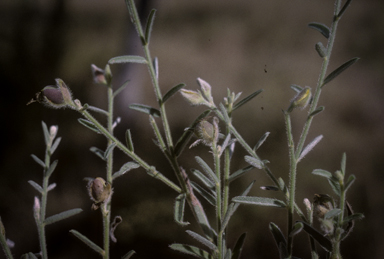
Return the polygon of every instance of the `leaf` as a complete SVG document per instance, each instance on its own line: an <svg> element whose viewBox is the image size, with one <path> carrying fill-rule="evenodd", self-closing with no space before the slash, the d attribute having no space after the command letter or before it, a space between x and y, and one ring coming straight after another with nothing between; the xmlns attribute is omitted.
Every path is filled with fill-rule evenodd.
<svg viewBox="0 0 384 259"><path fill-rule="evenodd" d="M283 247L284 248L286 249L287 243L287 242L282 232L278 226L274 223L272 221L269 225L269 228L273 236L277 246L279 250ZM287 251L283 251L285 255L287 252ZM279 252L282 253L282 251ZM282 246L281 245L282 243Z"/></svg>
<svg viewBox="0 0 384 259"><path fill-rule="evenodd" d="M340 66L328 75L324 80L322 87L331 81L348 68L360 59L356 57L355 57L346 62Z"/></svg>
<svg viewBox="0 0 384 259"><path fill-rule="evenodd" d="M61 139L61 137L58 137L54 142L50 149L50 154L52 155L55 151L60 143Z"/></svg>
<svg viewBox="0 0 384 259"><path fill-rule="evenodd" d="M215 187L215 183L212 181L202 173L199 170L195 169L191 169L192 173L199 179L200 179L201 182L205 184L204 185L211 189L214 189Z"/></svg>
<svg viewBox="0 0 384 259"><path fill-rule="evenodd" d="M325 25L321 23L313 22L308 24L309 27L314 29L318 31L325 37L328 39L330 35L330 29Z"/></svg>
<svg viewBox="0 0 384 259"><path fill-rule="evenodd" d="M320 57L323 58L327 56L327 51L326 49L322 43L323 42L318 42L317 44L316 42L315 48Z"/></svg>
<svg viewBox="0 0 384 259"><path fill-rule="evenodd" d="M81 118L78 119L79 123L95 132L99 134L101 134L101 133L98 128L94 125L94 123L88 120Z"/></svg>
<svg viewBox="0 0 384 259"><path fill-rule="evenodd" d="M176 222L182 226L185 226L191 224L188 222L184 222L184 215L185 207L186 195L185 193L178 195L175 201L174 212L174 218Z"/></svg>
<svg viewBox="0 0 384 259"><path fill-rule="evenodd" d="M268 136L269 136L270 132L266 132L258 141L255 146L253 150L255 151L264 143Z"/></svg>
<svg viewBox="0 0 384 259"><path fill-rule="evenodd" d="M91 248L98 253L103 256L105 254L104 250L90 240L88 238L77 231L75 230L70 230L69 232L76 236L78 238L84 243L90 247Z"/></svg>
<svg viewBox="0 0 384 259"><path fill-rule="evenodd" d="M318 114L324 110L326 108L323 106L321 106L317 108L310 114L309 113L309 117L312 117Z"/></svg>
<svg viewBox="0 0 384 259"><path fill-rule="evenodd" d="M321 140L323 137L323 135L320 135L318 136L303 149L298 159L297 158L297 162L298 162L308 154Z"/></svg>
<svg viewBox="0 0 384 259"><path fill-rule="evenodd" d="M45 163L36 156L33 154L31 154L31 156L34 160L34 161L44 168L45 168Z"/></svg>
<svg viewBox="0 0 384 259"><path fill-rule="evenodd" d="M344 152L342 156L341 165L341 172L343 175L344 176L345 176L346 168L346 153Z"/></svg>
<svg viewBox="0 0 384 259"><path fill-rule="evenodd" d="M77 208L75 209L73 209L62 212L49 217L44 220L44 225L48 225L64 219L68 218L77 214L83 211L81 210L83 209Z"/></svg>
<svg viewBox="0 0 384 259"><path fill-rule="evenodd" d="M134 63L147 64L147 60L144 57L131 55L126 55L124 56L120 56L112 58L108 61L109 64L126 63Z"/></svg>
<svg viewBox="0 0 384 259"><path fill-rule="evenodd" d="M254 157L250 156L249 157L248 155L244 157L246 162L253 166L254 167L259 168L257 169L262 169L263 167L264 166L262 161Z"/></svg>
<svg viewBox="0 0 384 259"><path fill-rule="evenodd" d="M92 152L103 160L106 161L106 159L104 155L105 152L100 149L96 147L91 147L90 150Z"/></svg>
<svg viewBox="0 0 384 259"><path fill-rule="evenodd" d="M93 106L88 106L87 109L98 113L102 114L106 116L109 116L109 113L106 111L97 107Z"/></svg>
<svg viewBox="0 0 384 259"><path fill-rule="evenodd" d="M339 209L333 209L329 211L324 215L324 219L329 219L333 218L341 213L341 210Z"/></svg>
<svg viewBox="0 0 384 259"><path fill-rule="evenodd" d="M263 89L262 89L260 90L259 90L253 93L241 100L233 106L232 112L233 111L239 108L251 100L262 92L263 92Z"/></svg>
<svg viewBox="0 0 384 259"><path fill-rule="evenodd" d="M113 181L114 180L118 177L123 175L129 171L133 169L139 168L141 166L135 162L131 162L133 161L125 163L125 164L121 167L119 171L115 172L112 176Z"/></svg>
<svg viewBox="0 0 384 259"><path fill-rule="evenodd" d="M50 134L46 124L43 120L42 122L42 125L44 136L45 143L47 146L50 141Z"/></svg>
<svg viewBox="0 0 384 259"><path fill-rule="evenodd" d="M182 84L179 84L173 87L163 96L162 101L164 103L171 97L181 89L186 86L184 83L180 83Z"/></svg>
<svg viewBox="0 0 384 259"><path fill-rule="evenodd" d="M347 0L344 5L340 11L337 16L339 17L339 20L341 18L343 14L349 6L352 1L353 0Z"/></svg>
<svg viewBox="0 0 384 259"><path fill-rule="evenodd" d="M134 147L131 134L130 129L127 129L126 133L125 135L127 148L132 152L134 152Z"/></svg>
<svg viewBox="0 0 384 259"><path fill-rule="evenodd" d="M220 118L220 114L221 116L226 123L229 124L231 123L231 121L228 115L226 107L221 103L219 105L220 111L216 110L216 114L217 113Z"/></svg>
<svg viewBox="0 0 384 259"><path fill-rule="evenodd" d="M239 206L241 204L239 203L231 203L228 208L226 213L222 221L221 226L221 231L224 231L228 224L230 219ZM252 181L249 185L244 191L241 195L242 196L246 196L249 192L253 186L253 185L255 182L256 181Z"/></svg>
<svg viewBox="0 0 384 259"><path fill-rule="evenodd" d="M50 177L51 173L52 174L56 167L58 163L58 160L53 161L52 163L49 167L45 174L47 176L45 177Z"/></svg>
<svg viewBox="0 0 384 259"><path fill-rule="evenodd" d="M298 85L294 84L293 84L289 87L292 89L297 93L300 93L304 88Z"/></svg>
<svg viewBox="0 0 384 259"><path fill-rule="evenodd" d="M24 254L21 256L21 259L38 259L38 257L36 255L31 252ZM10 258L12 258L11 256Z"/></svg>
<svg viewBox="0 0 384 259"><path fill-rule="evenodd" d="M151 115L155 117L160 117L160 112L159 110L149 106L141 104L133 104L129 105L129 107L130 109L138 111Z"/></svg>
<svg viewBox="0 0 384 259"><path fill-rule="evenodd" d="M186 230L187 233L202 244L206 246L213 251L217 249L217 246L207 239L200 235L192 231L188 230Z"/></svg>
<svg viewBox="0 0 384 259"><path fill-rule="evenodd" d="M156 11L155 9L152 9L148 17L145 32L145 40L147 45L149 44L152 30L154 20Z"/></svg>
<svg viewBox="0 0 384 259"><path fill-rule="evenodd" d="M261 186L260 189L270 191L279 191L280 189L279 187L275 186Z"/></svg>
<svg viewBox="0 0 384 259"><path fill-rule="evenodd" d="M117 227L122 221L122 217L120 216L115 216L115 217L112 223L111 224L110 230L109 234L112 241L116 243L117 241L116 237L115 237L114 233Z"/></svg>
<svg viewBox="0 0 384 259"><path fill-rule="evenodd" d="M136 253L134 250L132 250L130 251L121 258L123 259L130 259L132 255Z"/></svg>
<svg viewBox="0 0 384 259"><path fill-rule="evenodd" d="M215 207L216 205L216 197L202 187L196 183L192 182L191 184L194 189L195 190L205 199L213 206Z"/></svg>
<svg viewBox="0 0 384 259"><path fill-rule="evenodd" d="M341 193L340 186L339 182L333 178L329 178L328 181L332 188L335 193L336 193L339 197Z"/></svg>
<svg viewBox="0 0 384 259"><path fill-rule="evenodd" d="M257 205L264 206L270 206L274 207L285 208L286 206L286 204L282 201L277 199L271 198L262 197L248 196L238 196L236 197L235 197L231 200L234 202L245 204Z"/></svg>
<svg viewBox="0 0 384 259"><path fill-rule="evenodd" d="M42 194L44 193L43 188L38 184L32 180L30 180L27 182L39 192Z"/></svg>
<svg viewBox="0 0 384 259"><path fill-rule="evenodd" d="M177 156L179 156L186 146L192 137L194 133L194 130L197 124L211 112L211 110L206 110L197 118L196 119L188 129L184 131L184 132L177 142L175 146L174 153Z"/></svg>
<svg viewBox="0 0 384 259"><path fill-rule="evenodd" d="M230 175L228 181L231 182L236 179L240 177L247 172L255 168L253 167L255 166L249 165L251 166L248 166L244 168L238 170Z"/></svg>
<svg viewBox="0 0 384 259"><path fill-rule="evenodd" d="M346 192L354 182L356 179L357 178L353 175L350 175L347 181L347 182L344 187L344 191Z"/></svg>
<svg viewBox="0 0 384 259"><path fill-rule="evenodd" d="M109 145L104 153L105 160L107 160L109 156L113 150L116 146L116 143L113 143Z"/></svg>
<svg viewBox="0 0 384 259"><path fill-rule="evenodd" d="M206 251L197 247L189 245L183 244L178 244L176 243L169 246L172 249L183 253L195 256L200 258L207 259L213 259L213 257Z"/></svg>
<svg viewBox="0 0 384 259"><path fill-rule="evenodd" d="M235 246L234 247L233 252L232 259L239 259L241 254L242 249L245 241L246 235L246 233L243 233L238 239L236 242Z"/></svg>
<svg viewBox="0 0 384 259"><path fill-rule="evenodd" d="M47 191L51 191L52 190L56 187L56 183L54 183L50 184L47 188Z"/></svg>
<svg viewBox="0 0 384 259"><path fill-rule="evenodd" d="M153 66L155 73L156 79L159 79L159 64L158 59L156 56L153 60Z"/></svg>
<svg viewBox="0 0 384 259"><path fill-rule="evenodd" d="M329 252L332 251L332 242L322 234L308 224L304 222L302 222L302 223L304 227L303 229L319 243L323 248Z"/></svg>
<svg viewBox="0 0 384 259"><path fill-rule="evenodd" d="M207 164L203 159L197 156L195 158L196 160L202 168L206 174L206 175L210 180L216 184L220 183L217 177L213 171Z"/></svg>
<svg viewBox="0 0 384 259"><path fill-rule="evenodd" d="M353 214L349 216L344 218L343 223L344 224L348 223L348 222L356 220L360 220L364 218L365 216L361 213L356 213L354 214Z"/></svg>
<svg viewBox="0 0 384 259"><path fill-rule="evenodd" d="M113 97L114 98L119 94L127 87L129 82L130 82L130 80L126 80L115 92L114 90Z"/></svg>
<svg viewBox="0 0 384 259"><path fill-rule="evenodd" d="M324 177L328 179L331 179L333 177L332 173L329 172L325 170L321 169L316 169L312 171L312 174L317 175Z"/></svg>
<svg viewBox="0 0 384 259"><path fill-rule="evenodd" d="M304 226L302 222L296 222L294 225L292 230L290 231L289 236L292 237L296 235L301 232L302 229L303 231Z"/></svg>

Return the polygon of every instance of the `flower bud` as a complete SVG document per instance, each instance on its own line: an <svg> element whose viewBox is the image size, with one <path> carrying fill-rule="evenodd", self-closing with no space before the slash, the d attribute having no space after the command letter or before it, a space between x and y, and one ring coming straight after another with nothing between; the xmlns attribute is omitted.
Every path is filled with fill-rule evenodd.
<svg viewBox="0 0 384 259"><path fill-rule="evenodd" d="M87 185L89 195L91 199L94 203L91 208L95 210L98 209L101 204L106 202L110 198L111 192L111 185L102 178L101 177L97 177L96 179L89 181L88 186Z"/></svg>
<svg viewBox="0 0 384 259"><path fill-rule="evenodd" d="M200 78L197 78L198 83L200 86L204 96L206 100L208 100L210 103L214 101L213 100L211 93L211 86L205 81Z"/></svg>
<svg viewBox="0 0 384 259"><path fill-rule="evenodd" d="M304 109L308 104L310 101L312 96L310 87L307 86L301 90L291 101L291 103L288 109L288 112L291 112L293 109L298 108Z"/></svg>
<svg viewBox="0 0 384 259"><path fill-rule="evenodd" d="M209 106L209 103L205 100L200 91L194 91L182 89L180 91L183 97L187 99L190 103L190 104L194 106L197 105L205 105Z"/></svg>
<svg viewBox="0 0 384 259"><path fill-rule="evenodd" d="M92 63L91 68L94 82L98 84L108 85L111 82L112 78L112 74L110 68L111 67L107 64L105 68L105 70L103 70L95 65L93 64Z"/></svg>

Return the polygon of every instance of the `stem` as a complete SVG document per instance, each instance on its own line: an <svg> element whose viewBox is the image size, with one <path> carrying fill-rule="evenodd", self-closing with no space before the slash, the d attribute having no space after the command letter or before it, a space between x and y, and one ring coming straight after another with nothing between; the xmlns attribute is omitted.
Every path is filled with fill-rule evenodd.
<svg viewBox="0 0 384 259"><path fill-rule="evenodd" d="M286 127L288 142L289 153L290 159L290 172L289 179L290 177L289 188L289 197L288 220L288 252L291 257L292 255L293 242L293 238L290 234L293 228L293 217L295 206L295 194L296 184L297 164L297 160L295 156L293 136L292 135L292 129L291 125L290 114L287 112L284 113L285 117Z"/></svg>
<svg viewBox="0 0 384 259"><path fill-rule="evenodd" d="M218 236L217 244L218 250L218 259L221 259L223 255L222 250L223 252L223 232L221 231L222 213L221 186L220 162L219 152L216 141L213 141L212 147L212 151L214 155L214 163L216 176L218 180L216 184L216 215L217 231L219 231Z"/></svg>
<svg viewBox="0 0 384 259"><path fill-rule="evenodd" d="M5 231L3 227L4 227L0 217L0 243L3 248L3 250L7 259L13 259L13 256L11 251L7 243L6 237L5 235Z"/></svg>

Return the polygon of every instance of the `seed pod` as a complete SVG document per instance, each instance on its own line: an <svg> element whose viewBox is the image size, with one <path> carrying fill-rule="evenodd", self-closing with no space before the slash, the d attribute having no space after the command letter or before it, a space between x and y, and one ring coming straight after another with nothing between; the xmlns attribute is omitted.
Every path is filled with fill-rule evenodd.
<svg viewBox="0 0 384 259"><path fill-rule="evenodd" d="M102 178L101 177L97 177L96 179L89 181L87 188L88 188L88 191L90 198L94 203L91 208L95 210L98 209L100 205L108 200L111 194L111 185Z"/></svg>
<svg viewBox="0 0 384 259"><path fill-rule="evenodd" d="M310 101L312 96L310 87L307 86L301 90L291 101L291 103L288 109L288 112L291 112L293 109L298 108L304 109L308 104Z"/></svg>

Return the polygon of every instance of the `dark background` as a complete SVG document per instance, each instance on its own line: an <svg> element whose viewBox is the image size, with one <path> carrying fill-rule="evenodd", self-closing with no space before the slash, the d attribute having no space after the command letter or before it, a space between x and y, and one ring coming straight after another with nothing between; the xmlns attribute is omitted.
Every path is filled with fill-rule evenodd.
<svg viewBox="0 0 384 259"><path fill-rule="evenodd" d="M17 244L12 250L16 258L29 251L39 252L38 238L32 212L33 200L37 193L26 181L42 182L42 170L30 157L31 152L43 159L45 150L41 122L59 126L59 134L63 139L52 159L60 162L50 180L59 184L49 193L47 216L78 207L84 210L81 214L46 227L50 258L92 258L98 256L69 233L69 229L76 229L101 246L102 226L100 212L91 211L83 177L105 177L105 163L89 151L90 146L105 148L105 138L89 131L77 122L78 114L71 110L52 110L37 104L26 105L36 92L62 78L82 102L106 108L106 89L92 82L90 64L103 68L111 57L130 54L142 54L140 44L130 23L124 1L15 1L5 0L0 3L0 108L1 120L0 215L7 231L7 237ZM201 77L212 85L216 104L221 101L228 88L245 96L259 89L265 90L260 96L234 114L234 124L251 146L267 131L272 132L259 152L260 156L271 161L270 167L276 176L288 180L288 155L282 110L287 108L294 93L289 86L293 84L315 87L322 62L313 48L317 41L325 42L323 35L305 26L310 22L331 23L334 1L174 1L138 1L145 18L151 8L157 9L151 42L152 55L159 58L162 93L181 82L187 83L187 89L197 89L196 78ZM327 108L314 119L308 140L322 133L324 138L312 152L299 164L297 203L318 193L333 193L325 180L309 173L319 167L332 172L340 168L341 153L347 152L347 174L353 174L358 178L346 197L356 212L363 212L367 218L357 224L351 236L341 244L344 258L383 258L383 171L383 81L383 2L378 0L354 0L341 21L330 65L330 72L352 57L359 56L361 60L325 87L319 104ZM193 224L184 229L173 222L173 205L176 194L160 182L148 176L143 169L137 169L115 181L112 216L121 215L124 221L116 230L117 244L111 244L111 258L119 258L131 249L138 253L133 258L181 258L180 254L169 249L167 245L176 242L199 245L185 233L186 229L198 230L188 209L185 218ZM126 128L131 128L136 152L172 180L177 182L165 159L152 141L153 135L147 116L127 109L130 103L142 103L155 106L155 100L146 67L142 65L112 65L115 87L130 79L129 87L116 99L116 116L123 118L116 130L116 136L123 140ZM243 231L248 233L242 258L278 258L278 254L267 224L272 221L285 230L286 212L278 209L247 206L241 206L230 225L228 243L232 247ZM175 141L204 108L190 106L177 94L166 105ZM231 195L238 195L252 180L257 179L251 195L260 196L276 195L262 191L258 187L270 183L263 172L255 169L234 183ZM185 152L180 161L184 168L198 167L193 156L200 155L210 159L207 147L200 146ZM296 240L295 255L309 259L307 237L302 233ZM299 137L307 112L294 111L293 126L295 138ZM238 144L232 171L245 166L244 153ZM129 159L117 150L115 172ZM204 203L208 214L215 211Z"/></svg>

